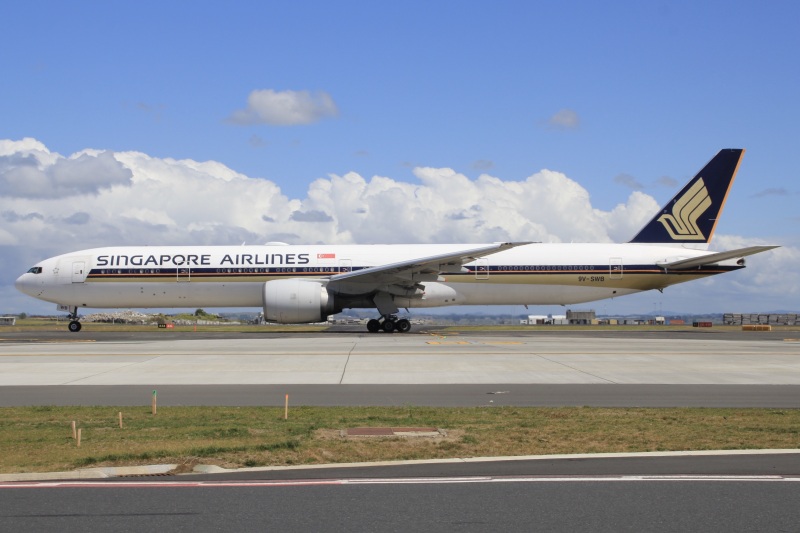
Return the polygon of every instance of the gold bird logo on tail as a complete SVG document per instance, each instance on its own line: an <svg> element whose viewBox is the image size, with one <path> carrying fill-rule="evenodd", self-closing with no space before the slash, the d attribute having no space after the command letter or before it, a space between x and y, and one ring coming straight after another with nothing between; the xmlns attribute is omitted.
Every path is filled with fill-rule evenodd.
<svg viewBox="0 0 800 533"><path fill-rule="evenodd" d="M701 177L672 207L672 214L664 214L657 219L659 220L673 239L702 241L707 240L698 227L697 220L712 204L711 198Z"/></svg>

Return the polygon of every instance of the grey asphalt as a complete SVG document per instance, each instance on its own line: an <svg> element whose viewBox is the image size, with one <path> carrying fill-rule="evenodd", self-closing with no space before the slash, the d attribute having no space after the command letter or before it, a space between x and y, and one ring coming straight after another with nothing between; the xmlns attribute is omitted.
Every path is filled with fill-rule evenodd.
<svg viewBox="0 0 800 533"><path fill-rule="evenodd" d="M135 486L110 483L99 486L0 489L0 522L7 531L195 531L609 531L796 531L800 518L800 482L781 479L694 479L588 478L583 476L577 479L467 478L444 480L355 480L269 484L237 483L160 487L152 484Z"/></svg>
<svg viewBox="0 0 800 533"><path fill-rule="evenodd" d="M487 406L553 407L568 406L616 407L657 407L800 408L800 386L790 385L678 385L618 384L515 384L383 385L293 385L112 385L0 386L0 407L65 405L150 406L153 390L157 390L158 404L162 406L283 406L287 393L292 406L419 406L442 407Z"/></svg>
<svg viewBox="0 0 800 533"><path fill-rule="evenodd" d="M92 332L89 326L81 332L0 333L0 405L149 405L152 390L157 390L160 405L282 405L286 393L292 405L566 406L570 405L668 407L679 406L800 408L800 341L785 333L653 331L635 332L604 329L574 332L503 332L387 334L371 335L345 328L321 333L279 333L255 329L253 333L171 333L160 331L137 333Z"/></svg>

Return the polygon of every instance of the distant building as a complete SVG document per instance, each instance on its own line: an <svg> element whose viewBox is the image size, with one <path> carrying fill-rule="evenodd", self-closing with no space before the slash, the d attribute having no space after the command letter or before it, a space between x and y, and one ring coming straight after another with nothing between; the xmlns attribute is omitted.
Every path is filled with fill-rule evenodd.
<svg viewBox="0 0 800 533"><path fill-rule="evenodd" d="M596 322L596 314L594 310L590 310L576 311L568 310L566 315L567 323L571 325L590 325Z"/></svg>
<svg viewBox="0 0 800 533"><path fill-rule="evenodd" d="M725 313L723 316L723 324L728 325L755 325L759 324L780 325L800 325L800 315L796 314L743 314Z"/></svg>
<svg viewBox="0 0 800 533"><path fill-rule="evenodd" d="M16 321L16 317L12 316L3 316L5 317L0 317L0 326L14 326Z"/></svg>
<svg viewBox="0 0 800 533"><path fill-rule="evenodd" d="M562 325L569 324L565 315L557 315L549 314L547 315L529 315L527 320L522 320L521 323L529 325Z"/></svg>

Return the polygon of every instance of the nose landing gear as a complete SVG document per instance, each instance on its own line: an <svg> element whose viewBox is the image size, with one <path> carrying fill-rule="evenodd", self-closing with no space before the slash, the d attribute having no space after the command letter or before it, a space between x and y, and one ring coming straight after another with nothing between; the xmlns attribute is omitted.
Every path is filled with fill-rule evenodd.
<svg viewBox="0 0 800 533"><path fill-rule="evenodd" d="M78 307L74 306L70 306L65 309L69 312L68 317L70 321L68 325L68 330L71 332L76 333L80 331L82 327L81 323L79 322L78 311Z"/></svg>
<svg viewBox="0 0 800 533"><path fill-rule="evenodd" d="M407 319L397 319L397 315L385 315L378 319L372 319L368 321L367 328L370 333L376 333L382 330L387 333L391 333L396 331L400 333L407 333L411 328L411 322Z"/></svg>

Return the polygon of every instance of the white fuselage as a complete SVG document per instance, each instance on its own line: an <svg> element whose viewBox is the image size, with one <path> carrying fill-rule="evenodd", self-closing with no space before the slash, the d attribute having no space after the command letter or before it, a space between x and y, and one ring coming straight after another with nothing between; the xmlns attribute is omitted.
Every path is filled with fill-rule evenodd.
<svg viewBox="0 0 800 533"><path fill-rule="evenodd" d="M267 281L292 278L326 281L332 275L454 251L470 249L477 245L272 245L225 247L210 246L152 247L115 247L91 249L58 256L41 262L16 281L19 290L36 298L66 306L100 308L136 307L145 308L257 307L264 305L263 287ZM436 281L425 281L422 297L393 297L397 307L416 308L461 305L574 304L667 287L673 284L741 268L732 262L679 272L666 271L657 265L710 254L706 251L666 245L629 244L543 244L535 243L496 253L469 263L455 272L443 272ZM363 300L343 298L337 304L340 308L369 307Z"/></svg>

